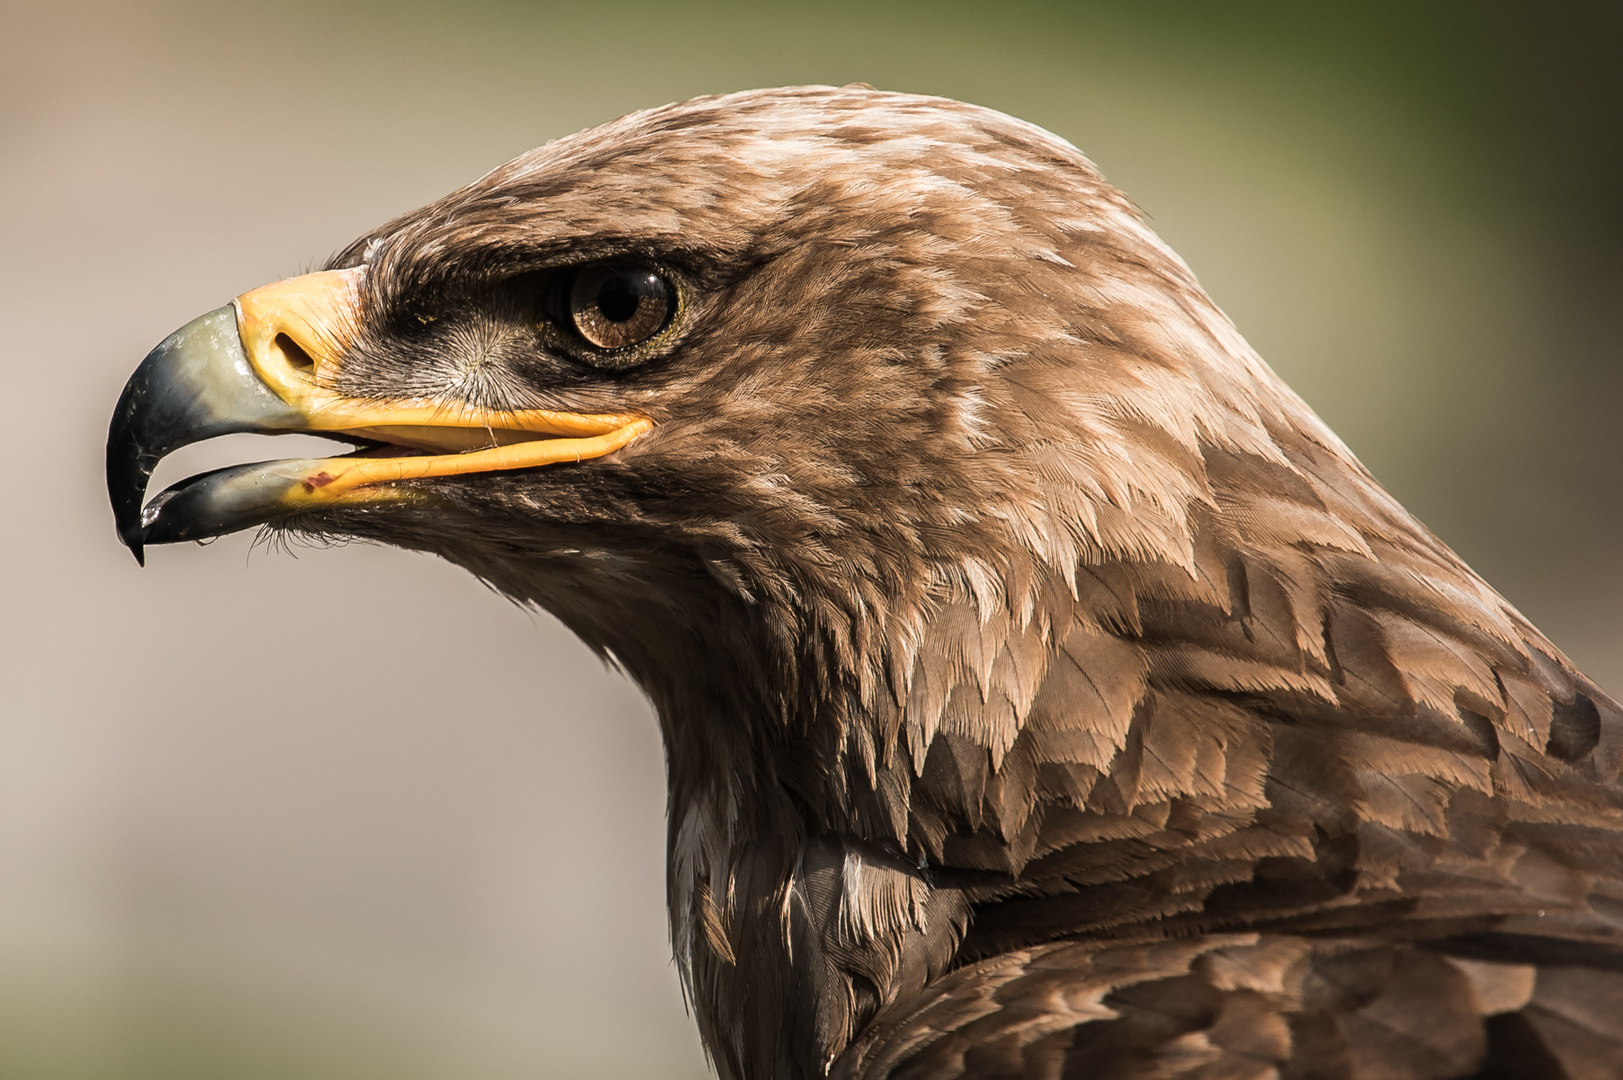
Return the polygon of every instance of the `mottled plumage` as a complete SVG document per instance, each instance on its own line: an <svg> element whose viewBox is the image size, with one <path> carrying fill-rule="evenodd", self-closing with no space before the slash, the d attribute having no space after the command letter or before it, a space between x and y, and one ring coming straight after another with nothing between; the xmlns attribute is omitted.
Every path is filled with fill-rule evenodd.
<svg viewBox="0 0 1623 1080"><path fill-rule="evenodd" d="M331 266L358 269L359 315L326 387L348 397L647 416L654 428L612 455L571 464L401 482L424 497L283 518L274 527L439 552L517 600L546 607L645 688L658 712L669 763L669 900L674 947L707 1048L725 1080L822 1076L1410 1080L1623 1077L1623 713L1526 620L1395 502L1251 349L1124 197L1064 140L997 113L949 101L848 87L769 90L673 104L548 144L354 243ZM686 306L670 337L618 368L584 365L536 333L536 282L553 266L630 257L681 278Z"/></svg>

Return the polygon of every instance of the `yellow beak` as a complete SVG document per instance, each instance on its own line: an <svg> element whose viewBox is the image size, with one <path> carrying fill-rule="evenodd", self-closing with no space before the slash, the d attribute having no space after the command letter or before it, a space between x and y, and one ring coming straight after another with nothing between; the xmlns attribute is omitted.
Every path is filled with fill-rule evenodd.
<svg viewBox="0 0 1623 1080"><path fill-rule="evenodd" d="M412 493L390 486L400 481L531 467L603 457L651 429L651 420L630 414L590 414L545 410L494 410L462 403L427 400L373 400L344 396L330 387L360 324L360 269L311 273L256 289L184 327L150 352L126 386L110 428L107 461L109 491L122 537L140 559L143 545L220 535L279 517L340 504L399 501ZM143 507L146 483L160 458L182 446L223 434L246 431L265 433L326 433L389 444L378 450L332 458L268 462L222 470L183 481Z"/></svg>

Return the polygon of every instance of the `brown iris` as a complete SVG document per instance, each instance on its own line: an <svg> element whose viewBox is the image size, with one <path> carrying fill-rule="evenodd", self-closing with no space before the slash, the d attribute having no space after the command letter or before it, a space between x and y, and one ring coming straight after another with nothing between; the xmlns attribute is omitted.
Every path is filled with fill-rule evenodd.
<svg viewBox="0 0 1623 1080"><path fill-rule="evenodd" d="M584 267L576 275L569 290L568 313L574 328L585 341L600 349L610 350L626 348L647 340L662 330L669 322L675 306L674 292L670 283L647 267L608 263Z"/></svg>

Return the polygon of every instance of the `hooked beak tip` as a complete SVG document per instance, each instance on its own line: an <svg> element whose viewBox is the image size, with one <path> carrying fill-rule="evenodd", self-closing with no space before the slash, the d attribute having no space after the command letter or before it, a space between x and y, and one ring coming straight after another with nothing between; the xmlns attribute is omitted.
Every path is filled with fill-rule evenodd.
<svg viewBox="0 0 1623 1080"><path fill-rule="evenodd" d="M145 567L145 551L146 531L142 525L137 522L131 525L120 522L117 531L119 539L129 550L139 566Z"/></svg>

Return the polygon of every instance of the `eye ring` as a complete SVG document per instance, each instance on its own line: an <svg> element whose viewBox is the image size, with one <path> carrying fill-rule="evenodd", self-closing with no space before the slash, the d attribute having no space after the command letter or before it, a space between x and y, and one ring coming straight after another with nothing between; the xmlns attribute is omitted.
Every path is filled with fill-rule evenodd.
<svg viewBox="0 0 1623 1080"><path fill-rule="evenodd" d="M620 366L640 360L641 347L660 336L672 323L679 309L680 291L669 277L646 263L612 260L580 266L560 280L553 307L555 321L579 340L588 361L606 366Z"/></svg>

